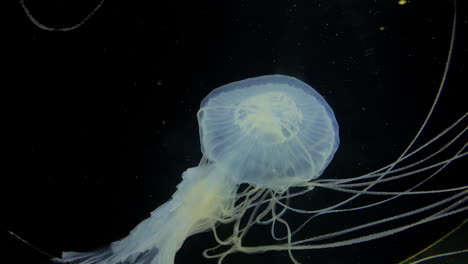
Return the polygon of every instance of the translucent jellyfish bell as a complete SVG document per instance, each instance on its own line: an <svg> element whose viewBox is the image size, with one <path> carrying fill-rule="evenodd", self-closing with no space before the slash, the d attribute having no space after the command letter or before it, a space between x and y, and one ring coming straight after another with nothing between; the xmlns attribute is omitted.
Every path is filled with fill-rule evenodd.
<svg viewBox="0 0 468 264"><path fill-rule="evenodd" d="M321 95L308 85L298 79L281 75L268 75L235 82L219 87L213 91L202 101L198 116L202 151L205 156L228 171L230 176L237 183L246 183L264 188L285 189L298 183L308 181L321 175L331 160L339 145L338 126L333 111Z"/></svg>

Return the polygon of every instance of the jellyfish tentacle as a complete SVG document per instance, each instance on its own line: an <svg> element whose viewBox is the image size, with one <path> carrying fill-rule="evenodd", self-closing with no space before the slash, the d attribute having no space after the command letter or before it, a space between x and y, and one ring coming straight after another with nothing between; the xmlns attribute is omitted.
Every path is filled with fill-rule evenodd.
<svg viewBox="0 0 468 264"><path fill-rule="evenodd" d="M321 179L314 181L317 182L324 183L328 182L341 183L346 183L365 179L369 179L386 175L389 173L399 172L410 168L416 166L440 153L444 150L450 146L462 136L466 133L467 128L465 125L464 129L455 136L447 143L442 147L436 151L430 154L426 157L403 167L397 168L392 169L391 171L381 172L389 168L398 164L402 161L423 150L428 146L432 144L453 129L463 121L465 120L468 115L466 112L462 117L459 118L443 131L415 150L407 154L402 158L391 163L385 166L368 173L362 175L357 177L351 177L343 179ZM307 183L300 185L302 186L307 185Z"/></svg>
<svg viewBox="0 0 468 264"><path fill-rule="evenodd" d="M100 9L104 2L104 0L101 0L93 10L89 13L78 23L72 26L60 28L50 27L45 25L41 23L32 15L30 11L27 7L24 2L24 0L20 0L20 3L27 16L31 22L39 28L48 31L70 31L75 29L81 26L85 23Z"/></svg>
<svg viewBox="0 0 468 264"><path fill-rule="evenodd" d="M303 214L317 214L307 220L296 230L292 233L294 234L300 230L309 222L313 219L322 215L333 213L346 212L359 210L366 209L379 205L394 199L402 195L419 194L428 194L448 192L467 190L468 186L465 186L448 189L439 190L431 191L421 191L417 192L411 190L415 188L414 186L406 191L398 192L377 192L362 190L358 190L354 191L352 190L329 186L319 185L315 185L318 187L322 187L339 191L346 192L361 194L391 195L395 196L384 200L369 204L361 206L343 209L333 209L338 208L344 204L339 203L329 207L315 210L305 210L291 207L282 203L280 200L278 203L292 211Z"/></svg>
<svg viewBox="0 0 468 264"><path fill-rule="evenodd" d="M447 198L417 209L397 215L367 223L347 229L342 230L327 234L315 237L297 241L294 242L295 245L315 241L320 240L327 239L348 233L360 230L362 229L400 219L421 213L434 208L451 202L456 200L457 205L459 201L456 199L460 198L462 202L466 202L468 191L463 191L465 192L458 193ZM465 207L462 211L467 209ZM429 222L427 220L423 222ZM441 210L442 212L445 208ZM460 210L456 212L461 212Z"/></svg>
<svg viewBox="0 0 468 264"><path fill-rule="evenodd" d="M455 188L441 190L429 191L424 192L424 191L419 192L411 191L415 188L419 186L434 176L444 169L448 164L454 160L462 157L468 153L464 152L465 146L463 146L453 157L443 161L415 171L395 176L389 178L381 179L378 184L391 180L397 179L402 177L407 176L427 170L435 167L442 166L436 172L431 175L427 177L422 181L411 188L405 191L399 192L386 192L381 194L390 195L396 195L396 196L386 200L375 203L371 205L363 206L356 209L361 209L368 208L375 205L381 204L388 201L392 200L401 195L408 194L421 194L430 193L445 192L461 190L467 188L463 186ZM366 186L373 186L373 182L366 183L348 184L341 184L343 183L333 184L328 183L326 184L320 184L320 180L316 182L312 182L309 184L318 187L333 189L338 191L342 190L344 192L355 193L356 195L367 194L379 194L378 192L369 191L367 188L363 190L351 190L347 187ZM289 207L293 211L301 213L316 213L322 210L297 210L293 208ZM340 206L351 201L352 200L346 200L333 206ZM461 133L456 136L452 141L452 142L456 140L461 134ZM357 197L352 197L349 199L354 199ZM346 211L350 211L350 209L345 209ZM462 133L464 133L465 129Z"/></svg>
<svg viewBox="0 0 468 264"><path fill-rule="evenodd" d="M444 253L439 254L426 257L410 263L411 264L417 264L422 263L429 260L433 260L438 258L447 257L459 254L468 253L468 249L464 249L464 250L455 251Z"/></svg>
<svg viewBox="0 0 468 264"><path fill-rule="evenodd" d="M437 202L413 212L408 212L395 216L368 223L339 231L302 240L295 241L290 244L265 245L259 246L243 247L241 252L252 253L260 251L278 251L290 249L293 250L319 249L344 246L373 240L400 232L428 222L463 212L468 210L468 206L466 206L450 211L446 208L456 208L467 201L467 191ZM318 244L309 244L303 245L306 243L328 239L373 226L406 217L432 209L450 202L454 202L451 205L436 212L429 216L414 222L401 226L374 233L340 241ZM457 199L461 197L458 201Z"/></svg>

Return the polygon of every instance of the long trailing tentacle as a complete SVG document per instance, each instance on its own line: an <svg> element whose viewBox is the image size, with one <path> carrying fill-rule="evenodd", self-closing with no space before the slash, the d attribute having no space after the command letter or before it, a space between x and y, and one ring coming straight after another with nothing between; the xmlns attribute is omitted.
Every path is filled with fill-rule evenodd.
<svg viewBox="0 0 468 264"><path fill-rule="evenodd" d="M89 13L78 23L72 26L59 28L46 26L38 21L31 13L29 9L26 5L24 1L25 0L20 0L20 3L25 12L25 13L32 23L39 28L48 31L70 31L78 28L88 21L96 12L100 9L104 2L104 0L100 0L100 1L94 9Z"/></svg>

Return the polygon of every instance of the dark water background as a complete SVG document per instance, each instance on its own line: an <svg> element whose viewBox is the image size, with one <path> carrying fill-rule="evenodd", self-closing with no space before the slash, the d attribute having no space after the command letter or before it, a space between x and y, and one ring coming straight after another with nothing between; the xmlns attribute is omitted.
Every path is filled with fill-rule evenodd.
<svg viewBox="0 0 468 264"><path fill-rule="evenodd" d="M449 46L454 11L452 1L412 1L400 7L397 1L315 1L240 1L106 1L98 12L83 26L70 32L47 32L36 27L27 18L19 2L9 11L11 35L4 41L12 45L3 51L14 60L6 60L5 79L13 82L4 82L6 114L3 129L9 135L5 137L5 170L2 174L2 211L0 241L5 263L49 263L47 258L9 235L5 230L11 230L42 249L56 256L63 250L86 251L103 246L124 236L153 210L170 198L186 169L197 165L201 157L196 116L200 101L213 89L229 82L274 73L290 75L305 81L322 94L334 110L340 127L341 146L322 178L339 178L356 176L380 167L395 159L404 149L421 124L441 81ZM458 225L467 216L463 214L433 222L387 238L341 248L295 252L301 263L396 263L428 245ZM459 1L456 39L453 59L444 94L424 139L431 138L466 112L467 60L468 15L465 1ZM99 1L25 1L33 15L41 22L52 27L70 26L83 18ZM381 209L329 218L311 224L300 237L312 236L318 232L337 229L395 214L429 199L437 200L444 196L421 197L410 200L396 201ZM187 239L176 258L176 263L213 263L201 257L201 251L216 244L210 232ZM446 188L466 184L466 160L458 160L427 187ZM252 255L236 254L226 259L225 263L289 263L285 251ZM314 204L339 198L339 194L320 191L293 201L297 207L314 209ZM255 229L246 243L264 242L269 233ZM293 225L304 219L291 215L289 219ZM400 190L398 184L384 188ZM368 232L380 231L389 225Z"/></svg>

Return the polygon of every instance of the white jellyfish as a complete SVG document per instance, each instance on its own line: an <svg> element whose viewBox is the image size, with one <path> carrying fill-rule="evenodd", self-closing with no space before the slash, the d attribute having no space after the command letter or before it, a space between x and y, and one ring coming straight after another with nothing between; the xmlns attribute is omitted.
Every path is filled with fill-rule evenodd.
<svg viewBox="0 0 468 264"><path fill-rule="evenodd" d="M61 259L53 259L58 262L90 264L95 263L129 263L174 264L175 255L187 237L205 231L212 231L218 245L203 252L205 258L214 258L221 264L226 256L236 252L255 253L270 251L287 251L292 262L299 263L294 257L293 252L299 250L330 248L360 243L391 235L422 224L465 211L468 191L466 186L435 190L423 190L417 189L436 175L453 161L466 155L466 143L462 142L462 147L441 161L434 163L429 160L445 151L457 141L462 141L466 131L466 113L435 137L414 149L414 143L428 122L444 84L443 80L432 107L418 134L398 159L375 171L352 178L326 179L319 178L332 159L339 146L338 125L333 112L322 96L311 87L298 79L282 75L268 75L230 83L212 91L202 102L198 113L202 158L198 166L186 170L182 176L183 180L170 200L152 212L151 216L135 227L128 236L100 250L91 252L64 252ZM381 205L408 195L429 195L437 193L449 193L446 197L424 205L412 210L304 239L296 239L296 235L307 225L324 215L363 210ZM346 199L312 210L292 207L288 202L290 198L297 197L313 191L322 188L350 194ZM245 246L244 240L250 229L259 224L270 224L272 238L279 242L266 245ZM382 191L374 188L382 184L391 182L421 174L425 174L410 186L396 191ZM303 224L292 229L283 216L288 212L310 215ZM456 134L439 148L415 160L410 159L449 134ZM218 225L230 224L233 231L226 237L221 237L217 231ZM366 230L410 217L417 219L372 231ZM365 195L374 196L380 198L356 206L351 203ZM279 226L287 231L280 235L278 231ZM412 162L402 165L403 160Z"/></svg>
<svg viewBox="0 0 468 264"><path fill-rule="evenodd" d="M463 120L466 115L438 136L414 151L405 153L396 161L381 169L355 178L335 179L318 179L331 160L339 145L338 126L333 112L322 96L301 80L282 75L269 75L244 80L228 84L214 90L202 101L198 116L201 145L203 157L197 167L186 170L182 175L183 180L170 200L152 212L150 217L135 227L128 236L101 250L86 253L64 252L61 259L54 259L59 262L91 264L96 263L138 263L169 264L174 263L176 253L187 237L205 231L212 230L219 245L202 253L207 258L217 258L220 264L227 255L237 252L252 253L276 250L288 250L291 261L299 263L293 256L293 250L314 249L342 246L363 242L390 235L418 225L466 210L461 204L467 199L466 186L444 190L418 191L414 190L455 159L466 155L465 146L453 156L439 163L413 169L417 165L438 154L465 132L465 128L448 144L423 159L403 167L397 167L398 163L410 157L445 134ZM447 198L401 214L330 233L295 241L292 237L309 222L322 215L364 209L388 202L403 195L436 193L439 192L452 192L456 193ZM351 193L351 197L332 205L314 210L297 209L288 205L289 198L304 194L318 187ZM373 191L373 187L379 184L410 176L435 167L439 167L436 173L424 178L413 186L400 192L389 192ZM271 224L272 237L283 242L269 245L245 246L242 242L249 229L256 224ZM340 236L421 213L437 207L443 207L432 214L412 222L376 232L339 240ZM287 210L312 215L304 224L293 231L282 217ZM342 207L358 197L366 194L383 196L382 200L355 207ZM232 234L223 240L216 232L217 224L232 224ZM275 229L279 224L286 228L286 235L280 237ZM338 237L336 241L324 243L318 241ZM243 184L248 184L248 188L239 188ZM290 187L301 187L292 192ZM213 253L223 247L222 252Z"/></svg>
<svg viewBox="0 0 468 264"><path fill-rule="evenodd" d="M151 217L141 223L124 239L114 242L106 249L88 253L64 252L62 261L73 263L173 263L177 251L188 236L214 228L220 222L240 221L246 210L266 192L284 193L289 187L307 183L321 174L331 160L339 145L338 126L332 110L321 96L308 85L294 78L280 75L272 75L248 79L228 84L214 90L202 101L198 116L203 157L199 165L184 172L183 180L170 200L152 212ZM239 185L246 183L253 187L238 193ZM240 243L239 234L234 234L233 239L238 238ZM234 251L237 242L233 241L234 248L229 251Z"/></svg>

